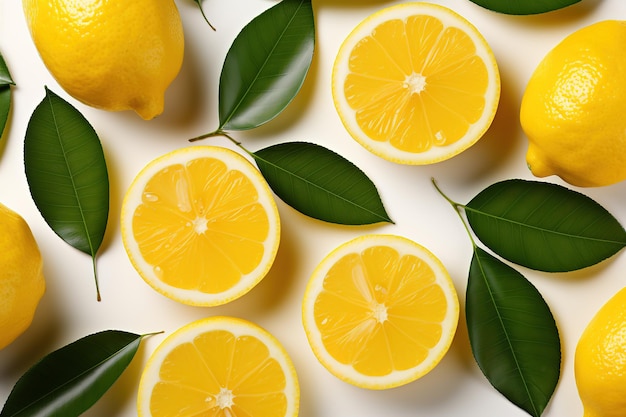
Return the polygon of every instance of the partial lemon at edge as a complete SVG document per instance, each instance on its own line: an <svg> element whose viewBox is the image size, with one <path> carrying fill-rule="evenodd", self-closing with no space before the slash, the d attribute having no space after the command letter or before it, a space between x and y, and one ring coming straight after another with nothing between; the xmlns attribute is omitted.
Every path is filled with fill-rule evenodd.
<svg viewBox="0 0 626 417"><path fill-rule="evenodd" d="M167 337L153 352L141 376L137 401L139 417L170 417L176 415L213 416L294 417L298 415L300 395L298 378L290 357L279 341L267 331L254 323L238 318L217 316L197 320L182 327Z"/></svg>
<svg viewBox="0 0 626 417"><path fill-rule="evenodd" d="M626 180L626 122L622 111L626 108L626 55L623 47L626 42L626 20L604 20L586 26L571 33L549 51L537 66L526 85L520 108L520 123L528 139L526 161L533 175L540 177L555 175L572 185L580 187L597 187L611 185Z"/></svg>
<svg viewBox="0 0 626 417"><path fill-rule="evenodd" d="M626 398L624 394L626 386L626 308L626 287L614 294L596 313L587 325L580 337L575 350L574 365L575 378L578 391L584 410L584 417L620 417L624 415L626 408Z"/></svg>
<svg viewBox="0 0 626 417"><path fill-rule="evenodd" d="M4 205L0 203L0 346L0 350L11 344L31 326L36 310L47 287L43 273L43 261L38 245L28 224L20 215Z"/></svg>

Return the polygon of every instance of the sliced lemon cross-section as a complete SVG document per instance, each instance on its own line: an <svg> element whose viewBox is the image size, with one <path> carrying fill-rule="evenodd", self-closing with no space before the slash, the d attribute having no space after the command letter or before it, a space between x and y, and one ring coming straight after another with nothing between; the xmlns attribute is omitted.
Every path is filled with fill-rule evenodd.
<svg viewBox="0 0 626 417"><path fill-rule="evenodd" d="M459 314L459 301L451 279L441 262L426 248L404 237L374 234L360 237L343 244L327 255L315 269L306 288L303 304L303 324L311 347L318 360L335 376L356 386L372 389L384 389L399 386L418 379L436 366L448 350L456 330Z"/></svg>
<svg viewBox="0 0 626 417"><path fill-rule="evenodd" d="M250 417L294 417L298 415L299 405L299 384L294 366L285 349L276 338L258 325L242 319L220 316L216 316L195 321L182 327L167 337L153 352L142 374L138 395L138 417L202 416L221 417L243 416Z"/></svg>
<svg viewBox="0 0 626 417"><path fill-rule="evenodd" d="M123 243L131 262L145 281L162 294L186 304L207 306L223 304L248 292L266 275L274 261L280 240L280 218L271 190L258 170L243 156L227 148L211 146L191 146L171 152L152 161L138 174L126 193L121 214Z"/></svg>
<svg viewBox="0 0 626 417"><path fill-rule="evenodd" d="M467 149L482 137L494 119L500 95L500 79L496 60L489 45L479 31L466 19L446 7L424 2L408 2L382 9L365 19L350 33L341 46L334 64L332 79L332 90L335 106L342 122L352 137L371 152L390 161L407 164L427 164L445 160Z"/></svg>

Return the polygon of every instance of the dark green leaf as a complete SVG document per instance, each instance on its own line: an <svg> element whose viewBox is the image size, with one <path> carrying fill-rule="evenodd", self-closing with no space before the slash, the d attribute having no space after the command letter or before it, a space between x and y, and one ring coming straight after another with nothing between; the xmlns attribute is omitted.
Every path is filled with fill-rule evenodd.
<svg viewBox="0 0 626 417"><path fill-rule="evenodd" d="M88 409L110 388L131 362L139 347L142 336L120 331L110 330L87 336L47 355L26 372L16 383L0 413L0 417L55 416L71 417L78 416Z"/></svg>
<svg viewBox="0 0 626 417"><path fill-rule="evenodd" d="M277 116L293 99L302 86L312 60L315 40L315 29L311 0L283 0L261 14L244 27L234 41L227 55L222 69L219 86L219 113L220 129L244 130L253 128L265 123Z"/></svg>
<svg viewBox="0 0 626 417"><path fill-rule="evenodd" d="M518 272L476 246L471 264L466 295L466 319L472 352L480 368L491 384L510 401L535 417L539 417L552 397L560 376L561 351L558 329L548 306L537 289Z"/></svg>
<svg viewBox="0 0 626 417"><path fill-rule="evenodd" d="M2 55L0 53L0 86L9 85L13 85L14 83L12 79L8 68L4 59Z"/></svg>
<svg viewBox="0 0 626 417"><path fill-rule="evenodd" d="M581 1L579 0L496 0L470 0L473 2L487 9L497 12L514 15L524 15L544 13L566 7Z"/></svg>
<svg viewBox="0 0 626 417"><path fill-rule="evenodd" d="M108 174L102 147L97 134L89 123L75 108L51 91L46 88L46 96L33 112L27 128L24 149L26 175L32 196L41 213L52 229L70 245L90 255L94 255L102 241L108 216L109 198Z"/></svg>
<svg viewBox="0 0 626 417"><path fill-rule="evenodd" d="M46 88L46 96L36 108L32 115L27 127L24 148L24 160L27 180L33 200L47 223L67 243L94 258L102 242L107 224L109 207L109 185L107 168L102 146L96 133L87 120L70 104Z"/></svg>
<svg viewBox="0 0 626 417"><path fill-rule="evenodd" d="M481 192L465 206L465 211L472 230L485 245L502 257L520 265L539 270L553 272L576 270L595 264L615 254L626 245L626 232L619 222L604 208L589 197L558 185L543 182L519 180L506 180L492 185Z"/></svg>
<svg viewBox="0 0 626 417"><path fill-rule="evenodd" d="M11 96L12 94L10 85L0 85L0 138L1 138L7 123L8 119L9 112L11 107Z"/></svg>
<svg viewBox="0 0 626 417"><path fill-rule="evenodd" d="M360 225L391 221L384 208L375 186L369 178L356 166L341 156L321 146L304 142L293 142L275 145L253 153L254 158L261 172L275 193L287 204L306 215L328 222L351 225Z"/></svg>
<svg viewBox="0 0 626 417"><path fill-rule="evenodd" d="M11 87L14 83L11 76L3 56L0 53L0 139L6 126L11 105Z"/></svg>

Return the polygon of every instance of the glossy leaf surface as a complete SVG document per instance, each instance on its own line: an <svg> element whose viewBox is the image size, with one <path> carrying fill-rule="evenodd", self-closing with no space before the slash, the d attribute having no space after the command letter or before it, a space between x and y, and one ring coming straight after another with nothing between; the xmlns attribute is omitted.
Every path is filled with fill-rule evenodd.
<svg viewBox="0 0 626 417"><path fill-rule="evenodd" d="M28 124L24 146L25 167L28 184L34 201L49 226L67 243L83 252L94 256L102 242L107 223L109 206L109 185L107 167L102 147L99 138L90 124L73 106L51 91L46 88L46 96L34 111Z"/></svg>
<svg viewBox="0 0 626 417"><path fill-rule="evenodd" d="M514 15L521 15L538 14L552 11L566 7L579 2L580 0L504 0L470 0L475 3L487 9L497 12Z"/></svg>
<svg viewBox="0 0 626 417"><path fill-rule="evenodd" d="M11 105L11 99L12 93L10 85L0 85L0 139L3 134L8 120L8 116L10 111Z"/></svg>
<svg viewBox="0 0 626 417"><path fill-rule="evenodd" d="M0 138L1 138L7 123L9 113L11 106L11 94L12 96L11 85L15 85L12 79L8 68L2 55L0 53Z"/></svg>
<svg viewBox="0 0 626 417"><path fill-rule="evenodd" d="M10 85L14 84L8 68L6 64L6 62L1 54L0 55L0 85Z"/></svg>
<svg viewBox="0 0 626 417"><path fill-rule="evenodd" d="M291 142L272 146L253 153L254 158L261 172L274 192L286 203L295 209L308 216L328 222L350 225L360 225L391 221L383 205L375 185L358 167L336 153L316 144L304 142Z"/></svg>
<svg viewBox="0 0 626 417"><path fill-rule="evenodd" d="M0 413L0 417L55 416L71 417L78 416L91 407L110 388L131 362L140 345L142 336L122 331L110 330L90 335L80 339L47 355L27 371L16 383Z"/></svg>
<svg viewBox="0 0 626 417"><path fill-rule="evenodd" d="M604 208L589 197L559 185L536 181L516 180L508 180L490 185L470 201L465 207L466 216L473 231L484 244L500 256L517 264L538 270L553 272L571 271L593 265L615 254L626 245L626 232L619 222Z"/></svg>
<svg viewBox="0 0 626 417"><path fill-rule="evenodd" d="M476 246L470 268L466 297L466 318L472 352L480 368L491 384L510 401L533 416L539 417L552 397L560 376L561 359L560 340L558 329L550 309L539 292L528 280L515 270Z"/></svg>
<svg viewBox="0 0 626 417"><path fill-rule="evenodd" d="M220 130L246 130L262 125L277 116L293 99L302 86L312 60L315 40L315 28L311 0L283 0L253 19L237 36L227 54L221 73L219 87L219 112Z"/></svg>

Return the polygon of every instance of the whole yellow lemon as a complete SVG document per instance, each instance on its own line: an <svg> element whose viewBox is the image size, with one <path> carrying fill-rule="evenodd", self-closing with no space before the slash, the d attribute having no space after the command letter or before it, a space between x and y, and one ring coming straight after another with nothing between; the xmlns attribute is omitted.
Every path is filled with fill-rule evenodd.
<svg viewBox="0 0 626 417"><path fill-rule="evenodd" d="M578 343L575 354L575 376L579 394L584 408L584 417L622 417L626 415L626 308L626 287L615 294L595 315L585 329Z"/></svg>
<svg viewBox="0 0 626 417"><path fill-rule="evenodd" d="M626 118L623 113L626 108L626 54L623 49L626 44L626 21L606 20L582 28L569 35L549 52L534 71L526 87L521 104L520 117L521 125L529 140L526 158L529 168L535 176L541 177L557 175L570 184L581 187L602 186L613 184L626 179Z"/></svg>
<svg viewBox="0 0 626 417"><path fill-rule="evenodd" d="M80 0L23 0L23 7L30 32L35 45L45 65L62 88L69 94L87 105L111 111L134 110L144 119L151 119L163 112L165 91L180 71L184 52L184 33L178 10L173 0L142 0L124 1Z"/></svg>
<svg viewBox="0 0 626 417"><path fill-rule="evenodd" d="M0 203L0 346L0 350L11 343L31 325L35 311L45 291L45 282L42 270L42 260L37 243L26 221L19 215Z"/></svg>

